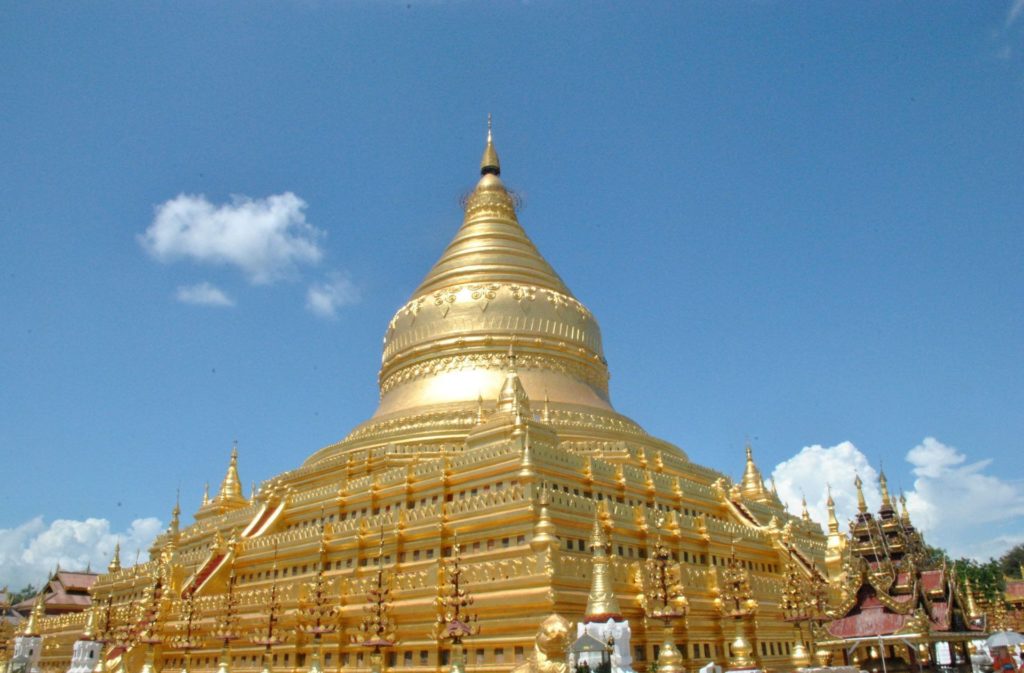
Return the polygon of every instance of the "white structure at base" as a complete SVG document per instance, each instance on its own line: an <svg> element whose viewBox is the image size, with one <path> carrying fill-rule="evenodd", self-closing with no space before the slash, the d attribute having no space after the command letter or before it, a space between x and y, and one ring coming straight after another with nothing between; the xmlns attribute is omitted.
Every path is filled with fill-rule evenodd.
<svg viewBox="0 0 1024 673"><path fill-rule="evenodd" d="M42 647L42 637L23 635L15 638L14 645L14 650L9 669L10 673L40 673L39 664Z"/></svg>
<svg viewBox="0 0 1024 673"><path fill-rule="evenodd" d="M594 622L578 624L577 639L585 633L603 643L608 643L610 639L614 642L611 657L611 663L612 673L635 673L632 667L631 641L631 630L628 620L618 622L611 619L603 623Z"/></svg>
<svg viewBox="0 0 1024 673"><path fill-rule="evenodd" d="M92 673L95 667L98 657L100 657L102 652L103 642L88 640L79 640L74 643L70 667L66 673Z"/></svg>

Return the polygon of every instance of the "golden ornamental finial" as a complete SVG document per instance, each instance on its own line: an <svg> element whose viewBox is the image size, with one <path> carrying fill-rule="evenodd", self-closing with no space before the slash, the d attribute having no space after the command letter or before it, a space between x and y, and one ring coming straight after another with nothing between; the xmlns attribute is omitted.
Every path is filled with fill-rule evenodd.
<svg viewBox="0 0 1024 673"><path fill-rule="evenodd" d="M172 510L171 517L171 521L168 529L172 536L178 536L180 525L180 489L177 490L175 504Z"/></svg>
<svg viewBox="0 0 1024 673"><path fill-rule="evenodd" d="M22 635L27 636L36 636L40 635L40 621L45 615L45 600L44 591L42 588L37 595L36 599L26 624L22 631Z"/></svg>
<svg viewBox="0 0 1024 673"><path fill-rule="evenodd" d="M496 176L500 175L500 164L498 156L493 144L492 131L492 117L488 113L488 129L486 147L481 162L480 171L482 175L486 175L491 174Z"/></svg>
<svg viewBox="0 0 1024 673"><path fill-rule="evenodd" d="M745 446L746 458L746 463L744 472L741 483L741 491L744 497L750 499L760 499L764 497L765 489L762 476L753 459L752 448L749 442Z"/></svg>
<svg viewBox="0 0 1024 673"><path fill-rule="evenodd" d="M115 548L113 556L108 566L108 573L114 573L121 570L120 551L119 538L115 544Z"/></svg>
<svg viewBox="0 0 1024 673"><path fill-rule="evenodd" d="M248 503L244 497L238 471L238 442L234 439L227 471L215 501L223 505L228 505L241 506Z"/></svg>
<svg viewBox="0 0 1024 673"><path fill-rule="evenodd" d="M858 473L856 474L854 483L857 491L858 507L858 511L862 514L866 514L868 510L865 498L862 489L863 483Z"/></svg>
<svg viewBox="0 0 1024 673"><path fill-rule="evenodd" d="M882 500L881 510L892 510L892 504L887 484L887 479L884 472L880 470L879 480Z"/></svg>
<svg viewBox="0 0 1024 673"><path fill-rule="evenodd" d="M806 497L802 495L802 507L801 516L802 520L806 522L810 522L811 520L808 509L807 504Z"/></svg>
<svg viewBox="0 0 1024 673"><path fill-rule="evenodd" d="M587 602L584 622L605 622L611 619L618 621L622 619L620 608L615 594L612 577L610 573L608 553L610 549L602 524L600 507L595 507L595 515L590 547L592 552L592 580Z"/></svg>

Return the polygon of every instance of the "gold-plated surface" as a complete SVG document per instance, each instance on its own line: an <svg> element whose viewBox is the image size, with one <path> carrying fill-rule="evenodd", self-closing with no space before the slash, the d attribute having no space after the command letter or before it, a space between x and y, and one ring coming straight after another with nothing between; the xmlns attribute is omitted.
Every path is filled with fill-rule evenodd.
<svg viewBox="0 0 1024 673"><path fill-rule="evenodd" d="M596 507L590 542L590 548L592 555L591 575L592 579L583 622L605 622L611 619L621 622L622 616L621 611L610 574L609 561L610 546L605 535L604 526L600 516L600 509Z"/></svg>
<svg viewBox="0 0 1024 673"><path fill-rule="evenodd" d="M518 222L514 197L504 187L493 138L485 149L480 180L466 204L465 219L451 244L387 327L380 377L380 405L372 418L290 470L268 479L243 497L236 446L215 497L206 496L188 524L173 513L171 526L152 544L147 562L122 567L118 559L95 583L92 596L110 611L110 647L97 673L143 667L146 645L133 637L146 630L146 618L134 606L159 577L167 595L152 627L169 635L155 650L156 670L243 673L316 670L364 673L394 666L405 673L438 673L465 668L477 673L566 673L567 620L629 619L635 670L648 669L658 647L663 673L697 669L711 660L727 665L733 614L721 601L729 592L728 564L747 572L749 596L740 601L748 611L760 603L757 617L739 619L745 637L777 647L759 662L784 667L792 631L777 605L782 565L792 554L812 568L826 557L826 539L814 523L789 514L763 482L751 455L740 482L692 462L679 447L653 436L612 408L598 323L536 249ZM459 590L471 593L482 630L466 647L437 633L437 597L450 594L451 578L443 559L458 558ZM85 629L85 616L50 615L37 620L46 643L44 673L64 673L71 644ZM646 607L639 602L647 560L664 571L663 591L650 591Z"/></svg>

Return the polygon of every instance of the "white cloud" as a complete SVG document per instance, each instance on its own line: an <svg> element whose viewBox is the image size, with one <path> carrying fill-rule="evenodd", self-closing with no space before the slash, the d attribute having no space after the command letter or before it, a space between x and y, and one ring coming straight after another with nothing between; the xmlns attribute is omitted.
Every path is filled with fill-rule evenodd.
<svg viewBox="0 0 1024 673"><path fill-rule="evenodd" d="M914 488L908 495L908 506L918 526L925 532L931 532L930 543L947 548L956 555L962 550L977 549L982 556L997 555L1003 550L994 531L995 526L1024 516L1024 497L1019 484L983 472L992 462L988 460L966 463L966 456L954 448L943 444L934 438L928 437L907 453L906 459L912 465L915 477Z"/></svg>
<svg viewBox="0 0 1024 673"><path fill-rule="evenodd" d="M176 298L179 302L197 305L227 307L233 306L234 302L225 292L208 282L203 282L189 286L180 286L176 292Z"/></svg>
<svg viewBox="0 0 1024 673"><path fill-rule="evenodd" d="M1013 24L1024 12L1024 0L1013 0L1007 15L1006 23L1007 27Z"/></svg>
<svg viewBox="0 0 1024 673"><path fill-rule="evenodd" d="M831 486L832 497L836 504L837 517L845 531L845 523L857 512L857 501L854 483L855 476L859 474L864 484L863 490L869 507L876 511L881 502L881 497L877 482L878 474L866 457L852 442L846 441L831 447L816 445L805 447L793 457L779 464L772 473L781 499L794 514L800 511L802 497L806 495L810 516L822 525L827 522L827 485Z"/></svg>
<svg viewBox="0 0 1024 673"><path fill-rule="evenodd" d="M182 194L156 207L154 220L147 230L138 237L140 244L155 258L164 263L184 259L204 264L228 265L240 268L254 284L267 284L288 276L300 265L318 263L324 254L318 243L325 233L306 222L305 215L306 202L290 192L259 199L233 195L230 203L215 205L201 195Z"/></svg>
<svg viewBox="0 0 1024 673"><path fill-rule="evenodd" d="M1024 537L1024 495L1019 483L985 473L991 461L985 460L968 463L965 454L928 436L904 456L914 477L913 488L906 492L907 506L914 523L925 535L926 543L945 548L953 557L968 556L983 559L999 555ZM856 512L856 496L853 484L854 474L859 473L864 483L865 498L871 511L877 511L880 501L878 475L862 452L849 441L831 447L813 446L803 448L798 454L775 467L773 474L781 497L793 511L799 511L801 493L807 493L809 511L816 522L825 523L826 517L824 482L830 482L842 530ZM896 496L890 474L890 491Z"/></svg>
<svg viewBox="0 0 1024 673"><path fill-rule="evenodd" d="M110 523L107 519L88 518L84 520L58 519L47 525L41 515L12 529L0 529L0 586L6 584L15 590L31 583L38 587L57 566L67 570L83 570L90 566L94 570L104 570L111 559L116 542L120 541L123 562L127 565L134 562L136 550L141 550L141 559L148 559L147 550L163 527L159 520L152 517L134 520L126 530L118 532L110 530Z"/></svg>
<svg viewBox="0 0 1024 673"><path fill-rule="evenodd" d="M339 273L330 274L326 282L313 284L308 288L306 306L308 310L321 317L334 318L339 308L359 302L359 291L348 277Z"/></svg>

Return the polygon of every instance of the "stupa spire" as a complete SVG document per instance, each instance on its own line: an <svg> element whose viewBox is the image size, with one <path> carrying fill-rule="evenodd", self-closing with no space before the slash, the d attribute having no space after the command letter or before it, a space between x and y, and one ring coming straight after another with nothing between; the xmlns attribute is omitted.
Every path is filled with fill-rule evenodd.
<svg viewBox="0 0 1024 673"><path fill-rule="evenodd" d="M906 526L910 526L911 524L910 516L905 495L902 492L899 497L900 506L901 512L901 520Z"/></svg>
<svg viewBox="0 0 1024 673"><path fill-rule="evenodd" d="M592 554L592 579L584 618L584 622L605 622L611 619L618 621L622 620L621 611L615 593L609 565L609 558L610 546L605 535L600 515L600 508L595 508L595 514L590 543L590 547Z"/></svg>
<svg viewBox="0 0 1024 673"><path fill-rule="evenodd" d="M515 202L500 178L500 166L490 127L480 169L481 176L474 190L466 200L464 220L462 226L441 257L424 279L414 295L428 294L447 287L471 283L511 282L555 290L567 296L572 296L569 290L551 266L541 255L518 222Z"/></svg>
<svg viewBox="0 0 1024 673"><path fill-rule="evenodd" d="M858 511L861 515L867 514L868 510L865 498L862 489L863 483L858 473L855 478L854 483L857 491Z"/></svg>
<svg viewBox="0 0 1024 673"><path fill-rule="evenodd" d="M802 495L802 506L801 517L804 522L811 522L811 520L808 509L807 504L806 497Z"/></svg>
<svg viewBox="0 0 1024 673"><path fill-rule="evenodd" d="M108 573L114 573L121 570L120 551L119 539L115 544L115 548L113 556L108 566Z"/></svg>
<svg viewBox="0 0 1024 673"><path fill-rule="evenodd" d="M893 510L893 504L891 500L889 490L888 491L887 479L884 472L880 470L879 480L882 502L880 510L881 513L891 513Z"/></svg>
<svg viewBox="0 0 1024 673"><path fill-rule="evenodd" d="M223 503L236 502L246 503L242 492L242 488L237 468L238 456L237 440L233 442L229 465L216 500Z"/></svg>
<svg viewBox="0 0 1024 673"><path fill-rule="evenodd" d="M505 381L499 393L497 404L498 413L511 413L518 417L528 415L530 408L529 398L518 375L513 339L509 346L508 353L508 367Z"/></svg>
<svg viewBox="0 0 1024 673"><path fill-rule="evenodd" d="M746 456L746 463L741 485L741 491L744 497L751 499L757 499L764 496L765 490L762 476L754 461L752 453L752 448L749 442L745 446Z"/></svg>
<svg viewBox="0 0 1024 673"><path fill-rule="evenodd" d="M831 487L827 486L828 494L826 503L828 515L828 529L830 534L837 534L839 531L839 524L836 516L835 503L831 491Z"/></svg>
<svg viewBox="0 0 1024 673"><path fill-rule="evenodd" d="M174 507L172 511L171 521L169 527L169 531L171 535L176 537L179 533L180 525L180 489L176 495L176 499Z"/></svg>
<svg viewBox="0 0 1024 673"><path fill-rule="evenodd" d="M42 589L38 594L26 624L20 635L32 637L40 635L40 623L45 614L45 597Z"/></svg>
<svg viewBox="0 0 1024 673"><path fill-rule="evenodd" d="M487 128L487 140L483 156L481 162L480 171L481 175L486 175L491 174L496 176L500 175L500 164L498 156L493 144L492 131L492 116L488 113Z"/></svg>

